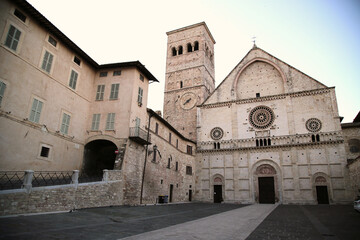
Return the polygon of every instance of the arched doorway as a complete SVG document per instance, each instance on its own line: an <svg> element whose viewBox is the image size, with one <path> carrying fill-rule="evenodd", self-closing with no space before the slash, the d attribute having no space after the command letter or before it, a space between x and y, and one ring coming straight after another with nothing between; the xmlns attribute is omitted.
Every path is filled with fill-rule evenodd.
<svg viewBox="0 0 360 240"><path fill-rule="evenodd" d="M259 203L273 203L278 202L281 197L279 191L280 188L279 183L279 173L276 169L275 164L269 161L263 161L263 162L256 164L254 170L254 187L255 201Z"/></svg>
<svg viewBox="0 0 360 240"><path fill-rule="evenodd" d="M113 142L106 140L95 140L86 144L84 150L84 154L83 171L87 174L91 176L95 175L100 175L104 169L113 170L116 156L115 150L117 150L117 146Z"/></svg>
<svg viewBox="0 0 360 240"><path fill-rule="evenodd" d="M317 173L314 178L316 194L316 197L318 204L329 204L329 197L327 180L325 174L323 174Z"/></svg>
<svg viewBox="0 0 360 240"><path fill-rule="evenodd" d="M215 175L213 178L213 197L214 203L221 203L223 200L223 177L220 175Z"/></svg>

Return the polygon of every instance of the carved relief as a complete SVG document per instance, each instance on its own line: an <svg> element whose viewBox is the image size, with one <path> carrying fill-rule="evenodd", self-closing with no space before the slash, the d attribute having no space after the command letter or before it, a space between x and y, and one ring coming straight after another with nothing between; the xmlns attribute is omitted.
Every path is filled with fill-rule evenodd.
<svg viewBox="0 0 360 240"><path fill-rule="evenodd" d="M222 179L219 177L217 177L214 179L214 183L222 183Z"/></svg>
<svg viewBox="0 0 360 240"><path fill-rule="evenodd" d="M270 165L268 164L264 164L260 166L256 169L256 174L265 175L274 175L276 174L276 170Z"/></svg>
<svg viewBox="0 0 360 240"><path fill-rule="evenodd" d="M315 179L315 183L326 183L327 182L325 178L326 177L320 176L319 176Z"/></svg>

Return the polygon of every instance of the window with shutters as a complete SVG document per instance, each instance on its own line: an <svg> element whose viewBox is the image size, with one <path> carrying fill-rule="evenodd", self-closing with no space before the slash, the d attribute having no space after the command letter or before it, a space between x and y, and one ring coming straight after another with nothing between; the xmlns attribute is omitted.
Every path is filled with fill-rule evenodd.
<svg viewBox="0 0 360 240"><path fill-rule="evenodd" d="M14 51L16 51L18 47L21 35L21 31L14 26L10 24L9 28L5 41L4 45Z"/></svg>
<svg viewBox="0 0 360 240"><path fill-rule="evenodd" d="M71 72L69 84L70 87L75 90L76 88L77 81L78 77L78 73L73 70L71 70Z"/></svg>
<svg viewBox="0 0 360 240"><path fill-rule="evenodd" d="M39 123L39 121L43 105L43 102L35 98L34 97L30 113L29 120L29 121L37 123Z"/></svg>
<svg viewBox="0 0 360 240"><path fill-rule="evenodd" d="M114 129L115 113L108 113L107 118L106 126L106 130L114 130Z"/></svg>
<svg viewBox="0 0 360 240"><path fill-rule="evenodd" d="M101 114L93 114L92 123L92 125L91 130L95 131L99 130L99 126Z"/></svg>
<svg viewBox="0 0 360 240"><path fill-rule="evenodd" d="M42 63L41 68L48 73L52 72L51 71L51 69L53 62L54 57L53 54L52 54L46 50L45 51Z"/></svg>
<svg viewBox="0 0 360 240"><path fill-rule="evenodd" d="M0 81L0 105L1 107L3 97L4 97L5 90L6 88L6 84L4 82Z"/></svg>
<svg viewBox="0 0 360 240"><path fill-rule="evenodd" d="M141 107L142 105L143 93L143 89L139 87L138 92L138 100L137 101L139 106Z"/></svg>
<svg viewBox="0 0 360 240"><path fill-rule="evenodd" d="M61 126L60 131L63 134L68 134L68 132L70 124L70 120L71 116L69 114L63 113Z"/></svg>
<svg viewBox="0 0 360 240"><path fill-rule="evenodd" d="M96 100L98 101L102 101L104 97L104 93L105 85L98 85L97 87Z"/></svg>
<svg viewBox="0 0 360 240"><path fill-rule="evenodd" d="M114 100L118 99L119 84L112 84L111 87L110 100Z"/></svg>
<svg viewBox="0 0 360 240"><path fill-rule="evenodd" d="M187 146L187 154L193 155L192 154L192 146L188 145Z"/></svg>

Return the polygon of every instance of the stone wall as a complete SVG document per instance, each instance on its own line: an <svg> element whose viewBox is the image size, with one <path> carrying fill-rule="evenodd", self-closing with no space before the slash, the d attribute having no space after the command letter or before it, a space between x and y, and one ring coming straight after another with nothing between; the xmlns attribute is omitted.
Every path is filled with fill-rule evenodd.
<svg viewBox="0 0 360 240"><path fill-rule="evenodd" d="M351 184L352 189L353 187L354 193L354 200L355 198L355 197L360 196L360 157L359 157L353 161L349 164L348 165L350 178Z"/></svg>
<svg viewBox="0 0 360 240"><path fill-rule="evenodd" d="M67 211L84 208L123 205L123 186L120 171L108 171L108 181L97 182L89 183L74 184L54 186L40 187L32 188L31 190L23 189L8 190L0 191L0 215L9 215L29 213Z"/></svg>

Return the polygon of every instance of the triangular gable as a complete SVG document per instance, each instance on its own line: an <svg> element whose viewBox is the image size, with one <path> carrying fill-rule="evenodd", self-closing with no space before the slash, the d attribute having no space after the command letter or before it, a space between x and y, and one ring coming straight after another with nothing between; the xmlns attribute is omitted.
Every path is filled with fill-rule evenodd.
<svg viewBox="0 0 360 240"><path fill-rule="evenodd" d="M284 90L283 88L284 93L291 93L317 89L327 88L327 86L323 84L311 77L288 64L275 57L263 50L259 48L255 45L217 87L214 91L202 104L211 104L221 102L226 102L241 99L236 92L236 87L239 76L251 63L258 62L263 62L271 65L274 69L276 68L279 75L283 80Z"/></svg>

